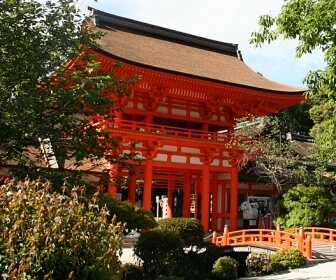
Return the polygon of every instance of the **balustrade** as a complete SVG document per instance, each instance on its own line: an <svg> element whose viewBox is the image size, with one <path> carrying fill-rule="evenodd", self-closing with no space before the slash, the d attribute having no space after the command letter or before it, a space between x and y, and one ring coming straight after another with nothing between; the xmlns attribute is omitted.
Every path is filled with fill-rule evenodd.
<svg viewBox="0 0 336 280"><path fill-rule="evenodd" d="M187 129L175 127L159 125L143 123L144 122L137 122L124 120L120 120L117 122L104 122L103 125L104 129L109 130L115 130L130 131L138 133L152 134L156 134L165 136L170 137L179 137L189 139L194 139L206 141L214 141L223 142L227 143L229 141L229 137L226 133L212 132L199 130Z"/></svg>
<svg viewBox="0 0 336 280"><path fill-rule="evenodd" d="M296 248L300 250L308 260L312 258L312 240L317 239L317 236L321 237L323 241L331 240L335 241L335 230L318 228L318 230L314 228L308 228L309 231L305 232L301 229L294 229L290 231L283 231L278 228L277 230L265 229L253 229L241 230L230 232L228 231L228 227L226 224L222 236L217 236L216 232L213 233L212 242L218 246L252 245L268 247L279 249L284 248Z"/></svg>

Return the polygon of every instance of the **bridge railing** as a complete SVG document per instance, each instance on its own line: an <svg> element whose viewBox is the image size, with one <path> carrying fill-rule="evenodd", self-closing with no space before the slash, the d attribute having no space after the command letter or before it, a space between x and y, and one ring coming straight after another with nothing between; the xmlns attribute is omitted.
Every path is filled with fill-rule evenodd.
<svg viewBox="0 0 336 280"><path fill-rule="evenodd" d="M326 243L336 243L336 229L325 228L317 227L301 227L303 228L298 228L286 230L286 232L292 232L296 234L300 232L300 230L302 230L305 237L310 236L313 242L314 241Z"/></svg>
<svg viewBox="0 0 336 280"><path fill-rule="evenodd" d="M218 246L251 245L262 246L270 248L280 249L285 248L296 248L300 250L306 258L311 259L312 257L312 245L310 236L305 237L302 231L294 232L283 231L279 230L263 229L256 229L240 230L229 233L227 225L226 225L222 236L217 236L216 231L213 234L212 242Z"/></svg>

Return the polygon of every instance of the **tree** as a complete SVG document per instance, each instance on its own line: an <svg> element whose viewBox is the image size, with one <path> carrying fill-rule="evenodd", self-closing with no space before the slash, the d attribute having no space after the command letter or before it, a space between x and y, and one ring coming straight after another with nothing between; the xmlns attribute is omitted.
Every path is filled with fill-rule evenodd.
<svg viewBox="0 0 336 280"><path fill-rule="evenodd" d="M271 187L276 187L278 194L282 194L285 187L296 184L305 180L307 175L305 162L303 156L296 152L298 148L297 144L292 142L287 139L288 126L285 125L290 121L282 118L281 120L281 116L290 116L290 113L283 112L279 115L274 115L260 119L261 118L252 118L247 122L241 122L240 129L235 133L248 137L243 141L237 143L238 147L243 151L246 160L242 162L245 172L252 175L256 175L258 180L267 184Z"/></svg>
<svg viewBox="0 0 336 280"><path fill-rule="evenodd" d="M75 168L83 167L83 162L90 162L90 167L100 164L102 159L115 163L121 163L129 168L128 161L133 154L118 154L119 141L104 130L99 129L99 122L113 117L113 113L121 109L115 103L119 96L131 94L130 87L137 79L128 80L124 77L118 77L112 72L105 70L91 51L98 47L97 40L104 34L91 32L87 26L88 18L83 19L76 7L76 0L46 1L42 3L32 0L3 0L0 6L0 129L0 165L15 166L16 171L23 170L25 175L33 170L39 169L40 177L42 174L41 167L47 166L46 177L55 171L59 172L66 169L65 162L71 160Z"/></svg>
<svg viewBox="0 0 336 280"><path fill-rule="evenodd" d="M279 14L274 16L268 15L262 15L259 19L260 30L252 33L251 43L258 47L266 42L269 43L277 39L281 36L285 39L296 39L298 43L296 50L296 57L300 57L311 52L316 49L320 50L324 53L325 68L315 71L310 71L307 75L304 81L309 88L308 95L315 100L320 107L311 110L312 117L316 122L316 110L322 113L322 108L329 107L331 114L321 119L316 124L323 129L314 128L313 132L317 130L321 134L314 134L316 140L317 154L315 159L320 160L324 166L331 163L335 160L335 152L333 148L335 146L336 124L335 104L336 96L336 39L335 35L336 17L336 11L335 9L336 1L332 0L328 1L318 0L290 0L285 2Z"/></svg>
<svg viewBox="0 0 336 280"><path fill-rule="evenodd" d="M336 117L335 119L336 111L336 99L329 99L328 95L324 91L320 91L311 97L315 105L310 109L310 115L315 124L311 132L315 139L316 145L315 150L314 159L320 167L322 174L326 166L330 165L330 163L335 162L336 156L335 145L336 147Z"/></svg>
<svg viewBox="0 0 336 280"><path fill-rule="evenodd" d="M156 227L157 223L152 212L142 207L140 207L128 201L120 201L108 194L100 194L98 203L101 207L106 206L110 213L116 215L116 220L125 223L125 226L128 232L132 230L152 229Z"/></svg>
<svg viewBox="0 0 336 280"><path fill-rule="evenodd" d="M124 227L122 223L111 222L107 208L98 206L97 195L88 200L85 195L85 189L77 187L71 189L70 196L54 192L50 183L44 183L40 181L20 181L11 180L0 186L0 229L1 233L0 240L0 271L1 279L99 279L119 279L114 277L120 273L120 265L119 257L122 253L123 233Z"/></svg>
<svg viewBox="0 0 336 280"><path fill-rule="evenodd" d="M100 128L99 122L113 117L114 112L122 110L117 105L118 98L131 94L131 86L137 81L137 77L129 80L104 69L92 51L99 47L97 41L104 34L91 32L88 26L89 18L83 18L76 6L77 0L42 1L30 0L3 0L0 6L0 165L13 167L11 173L14 177L25 178L28 174L31 179L39 179L52 182L54 190L62 193L63 184L70 186L86 186L86 195L91 198L97 190L82 179L82 172L107 162L121 164L124 170L135 171L131 162L138 162L133 153L119 153L119 140ZM118 221L128 222L129 228L137 227L141 229L141 220L144 227L154 227L155 221L149 210L139 210L126 203L118 203L107 194L100 198L100 205L107 204L112 214L118 215ZM102 180L108 179L108 172L102 172ZM70 173L66 162L74 164ZM123 65L117 64L108 68L114 69Z"/></svg>
<svg viewBox="0 0 336 280"><path fill-rule="evenodd" d="M283 196L283 205L288 213L277 219L277 223L286 228L290 228L304 226L329 226L329 214L336 212L335 197L332 192L322 187L316 186L311 186L307 187L303 185L297 185L286 192Z"/></svg>
<svg viewBox="0 0 336 280"><path fill-rule="evenodd" d="M271 127L268 129L272 129L272 127L276 126L283 139L286 139L288 133L292 133L302 135L309 135L310 131L313 126L313 121L310 116L309 112L312 106L312 101L303 101L295 105L272 114L268 116L266 127Z"/></svg>

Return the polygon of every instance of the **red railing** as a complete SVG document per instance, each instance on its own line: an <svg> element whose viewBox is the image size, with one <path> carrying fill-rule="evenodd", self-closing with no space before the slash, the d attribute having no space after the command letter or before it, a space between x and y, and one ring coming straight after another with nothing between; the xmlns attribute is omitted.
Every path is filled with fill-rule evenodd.
<svg viewBox="0 0 336 280"><path fill-rule="evenodd" d="M312 241L316 241L326 243L330 243L335 242L336 244L336 229L325 228L315 227L306 227L302 228L305 237L310 236L312 240ZM292 232L296 234L302 229L300 228L297 228L293 229L285 230L288 232Z"/></svg>
<svg viewBox="0 0 336 280"><path fill-rule="evenodd" d="M153 135L153 134L165 136L170 137L181 137L190 139L212 141L216 141L228 143L230 137L224 133L212 132L174 127L159 125L143 123L144 122L138 122L123 120L118 121L110 122L104 122L99 124L102 128L102 129L118 131L130 131L134 132Z"/></svg>
<svg viewBox="0 0 336 280"><path fill-rule="evenodd" d="M216 232L213 233L212 242L213 243L219 246L236 245L253 245L271 248L281 249L284 248L296 248L300 250L307 259L312 259L312 239L309 235L305 235L302 228L293 232L277 230L265 229L256 229L240 230L232 232L228 232L228 228L226 225L222 236L217 236Z"/></svg>

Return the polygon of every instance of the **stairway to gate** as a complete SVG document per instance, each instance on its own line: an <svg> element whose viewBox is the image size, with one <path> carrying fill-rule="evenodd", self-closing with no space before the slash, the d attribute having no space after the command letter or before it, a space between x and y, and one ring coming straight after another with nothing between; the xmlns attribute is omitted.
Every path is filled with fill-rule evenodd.
<svg viewBox="0 0 336 280"><path fill-rule="evenodd" d="M229 232L227 224L222 235L218 236L216 232L213 233L212 239L212 243L221 246L242 247L246 246L250 248L254 251L259 249L264 250L278 250L284 248L296 248L300 250L307 259L330 260L336 259L336 229L314 227L298 228L287 230L282 230L279 228L273 230L271 229L251 229Z"/></svg>

